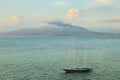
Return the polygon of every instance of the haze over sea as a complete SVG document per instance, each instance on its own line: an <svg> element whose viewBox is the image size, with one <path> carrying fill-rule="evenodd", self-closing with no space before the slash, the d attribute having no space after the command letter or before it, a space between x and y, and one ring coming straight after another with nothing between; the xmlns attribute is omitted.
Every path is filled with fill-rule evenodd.
<svg viewBox="0 0 120 80"><path fill-rule="evenodd" d="M70 37L26 37L16 38L0 38L0 80L120 80L120 38L115 38L109 37L105 38L101 37L72 37L68 36ZM72 67L72 63L71 58L72 58L71 54L72 50L72 43L73 39L75 42L75 66L78 67L82 67L83 65L83 55L85 52L87 58L86 62L87 66L92 68L93 70L92 72L88 73L77 73L67 74L61 69L65 68L69 68Z"/></svg>

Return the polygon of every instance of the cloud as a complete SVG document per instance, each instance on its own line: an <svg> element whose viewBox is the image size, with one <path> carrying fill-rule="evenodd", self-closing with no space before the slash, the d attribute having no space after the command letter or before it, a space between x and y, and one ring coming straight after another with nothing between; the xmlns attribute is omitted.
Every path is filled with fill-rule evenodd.
<svg viewBox="0 0 120 80"><path fill-rule="evenodd" d="M2 26L7 25L11 25L23 22L26 20L25 17L24 17L21 15L15 15L13 16L12 16L8 19L0 22L1 27Z"/></svg>
<svg viewBox="0 0 120 80"><path fill-rule="evenodd" d="M110 20L104 20L104 22L111 23L120 23L120 19L114 19Z"/></svg>
<svg viewBox="0 0 120 80"><path fill-rule="evenodd" d="M83 16L87 19L88 18L93 18L91 19L95 21L98 20L102 19L105 18L103 19L110 17L112 17L115 13L115 12L119 12L118 11L115 6L114 8L111 3L113 1L111 0L91 0L91 2L89 2L85 5L83 9L87 11L82 12L84 11L80 10L81 11L80 14L84 14L81 16ZM112 16L110 16L111 14Z"/></svg>
<svg viewBox="0 0 120 80"><path fill-rule="evenodd" d="M9 23L13 23L19 21L19 16L15 15L16 16L12 16L8 21Z"/></svg>
<svg viewBox="0 0 120 80"><path fill-rule="evenodd" d="M12 16L8 19L4 21L0 22L0 32L12 31L15 30L27 28L32 28L43 27L47 27L52 25L52 26L54 25L50 24L48 23L54 21L58 20L54 18L54 19L49 18L51 19L45 19L44 17L44 19L38 16L36 16L33 18L29 18L25 17L22 15L14 15Z"/></svg>
<svg viewBox="0 0 120 80"><path fill-rule="evenodd" d="M111 0L99 0L96 2L103 4L107 4L111 2Z"/></svg>
<svg viewBox="0 0 120 80"><path fill-rule="evenodd" d="M76 19L80 17L80 10L78 9L72 9L68 10L68 13L66 14L64 18L66 19L64 20L71 20Z"/></svg>
<svg viewBox="0 0 120 80"><path fill-rule="evenodd" d="M118 16L118 19L120 19L120 16Z"/></svg>
<svg viewBox="0 0 120 80"><path fill-rule="evenodd" d="M108 23L120 23L120 18L119 17L115 19L104 20L101 22Z"/></svg>
<svg viewBox="0 0 120 80"><path fill-rule="evenodd" d="M111 19L100 21L100 24L104 24L102 25L106 26L106 29L111 29L112 32L120 32L120 18L118 16L117 18Z"/></svg>
<svg viewBox="0 0 120 80"><path fill-rule="evenodd" d="M57 2L53 5L58 6L67 6L67 3L63 1L58 1L60 2Z"/></svg>
<svg viewBox="0 0 120 80"><path fill-rule="evenodd" d="M37 13L36 16L39 17L41 16L40 13Z"/></svg>
<svg viewBox="0 0 120 80"><path fill-rule="evenodd" d="M120 33L120 26L119 28L120 24L120 23L112 23L111 25L114 30L119 30Z"/></svg>
<svg viewBox="0 0 120 80"><path fill-rule="evenodd" d="M24 16L20 15L15 15L11 17L7 22L10 24L21 22L24 22L26 20Z"/></svg>
<svg viewBox="0 0 120 80"><path fill-rule="evenodd" d="M59 27L59 26L62 27L74 27L72 24L66 23L62 21L51 21L49 22L48 23L48 24L55 25Z"/></svg>
<svg viewBox="0 0 120 80"><path fill-rule="evenodd" d="M19 29L24 28L29 28L34 25L35 25L35 22L32 22L32 20L30 20L25 17L21 15L14 15L12 16L8 19L0 22L0 31L1 29L0 33L2 30L2 32L7 31Z"/></svg>
<svg viewBox="0 0 120 80"><path fill-rule="evenodd" d="M87 3L86 8L89 9L97 6L101 6L110 4L112 1L113 0L94 0L91 2Z"/></svg>

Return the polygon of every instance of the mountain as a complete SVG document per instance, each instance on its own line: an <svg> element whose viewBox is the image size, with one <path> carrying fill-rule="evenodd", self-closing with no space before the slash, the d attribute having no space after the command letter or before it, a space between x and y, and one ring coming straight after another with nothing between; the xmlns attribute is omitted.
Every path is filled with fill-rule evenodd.
<svg viewBox="0 0 120 80"><path fill-rule="evenodd" d="M47 22L49 23L45 26L43 26L36 28L22 29L14 31L12 31L1 33L0 32L0 36L109 36L114 34L110 33L105 33L95 32L79 26L72 25L70 24L57 21L55 22Z"/></svg>

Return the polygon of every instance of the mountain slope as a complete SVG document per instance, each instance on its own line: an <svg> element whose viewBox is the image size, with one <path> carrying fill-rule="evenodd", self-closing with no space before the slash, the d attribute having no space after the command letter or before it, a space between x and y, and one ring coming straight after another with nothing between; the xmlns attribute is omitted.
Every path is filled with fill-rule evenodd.
<svg viewBox="0 0 120 80"><path fill-rule="evenodd" d="M6 32L0 34L0 36L101 36L110 35L112 34L104 33L94 32L82 27L69 24L61 22L50 22L48 23L49 25L44 26L36 28L23 29L14 31Z"/></svg>

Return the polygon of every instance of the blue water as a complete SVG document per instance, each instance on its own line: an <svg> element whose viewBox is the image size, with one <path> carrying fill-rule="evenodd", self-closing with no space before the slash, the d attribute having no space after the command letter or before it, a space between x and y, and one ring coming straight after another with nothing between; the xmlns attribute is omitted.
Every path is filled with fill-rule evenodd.
<svg viewBox="0 0 120 80"><path fill-rule="evenodd" d="M108 38L88 37L33 37L35 38L29 37L25 37L27 38L0 38L0 80L120 80L120 38ZM69 68L72 67L72 43L73 39L75 42L75 67L83 67L83 56L85 53L86 59L86 66L90 67L94 70L93 71L89 73L79 73L65 74L65 72L61 69L65 68Z"/></svg>

